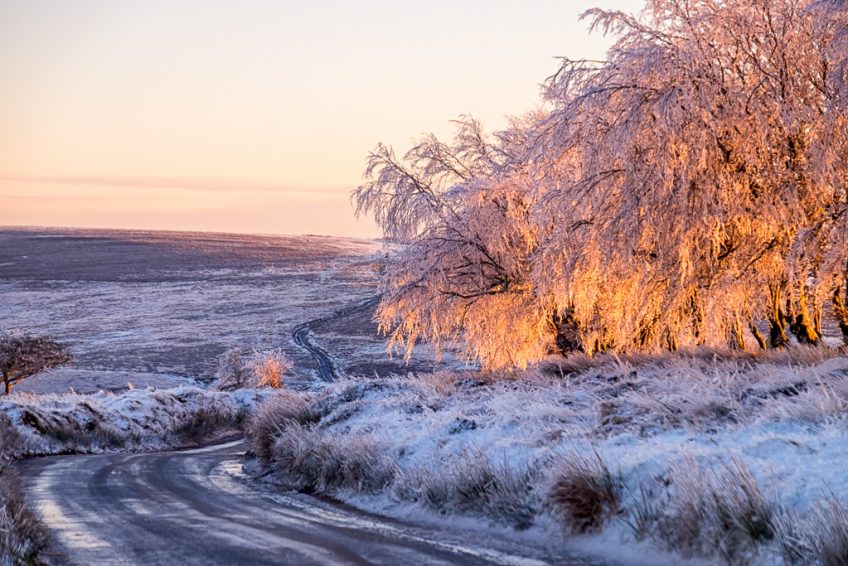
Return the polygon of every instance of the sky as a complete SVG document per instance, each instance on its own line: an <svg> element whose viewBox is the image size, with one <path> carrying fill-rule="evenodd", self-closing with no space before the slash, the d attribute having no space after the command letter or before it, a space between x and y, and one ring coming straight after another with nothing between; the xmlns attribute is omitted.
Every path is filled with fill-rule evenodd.
<svg viewBox="0 0 848 566"><path fill-rule="evenodd" d="M396 0L71 0L0 0L0 225L100 227L373 237L379 234L371 219L355 219L348 193L361 182L367 154L381 141L403 153L425 131L448 137L451 119L463 114L475 115L490 130L505 126L507 117L531 110L540 103L539 85L557 69L557 56L601 58L611 42L578 20L579 14L593 6L637 12L640 0L429 0L425 2Z"/></svg>

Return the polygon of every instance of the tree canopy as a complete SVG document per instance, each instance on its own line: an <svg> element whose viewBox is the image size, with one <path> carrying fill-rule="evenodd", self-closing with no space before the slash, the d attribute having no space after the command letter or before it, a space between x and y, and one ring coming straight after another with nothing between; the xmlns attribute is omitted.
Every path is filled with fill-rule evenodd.
<svg viewBox="0 0 848 566"><path fill-rule="evenodd" d="M400 159L382 144L370 157L365 183L353 193L358 213L372 213L387 236L407 243L388 268L377 318L395 345L410 349L418 339L463 343L467 355L489 368L526 366L553 350L612 351L675 349L685 346L781 347L790 342L820 343L826 318L836 320L848 342L848 3L841 0L648 0L639 16L596 9L584 13L593 28L616 38L604 61L563 60L561 68L544 83L544 110L513 121L507 130L486 136L479 123L465 116L457 122L457 137L447 144L429 135Z"/></svg>

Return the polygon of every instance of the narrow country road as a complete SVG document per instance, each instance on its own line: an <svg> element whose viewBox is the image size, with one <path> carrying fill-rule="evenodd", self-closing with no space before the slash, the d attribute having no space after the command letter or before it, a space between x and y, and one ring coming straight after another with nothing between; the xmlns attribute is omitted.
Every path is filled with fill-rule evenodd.
<svg viewBox="0 0 848 566"><path fill-rule="evenodd" d="M532 566L550 563L584 565L592 562L564 556L555 548L556 560L545 548L517 544L483 531L464 531L451 525L436 529L373 516L301 494L281 493L257 483L243 473L246 445L241 440L204 448L156 453L53 456L18 462L28 501L41 513L70 563L84 565L203 565L222 564L351 565L510 564ZM332 381L339 377L329 355L311 338L310 322L296 327L292 338L313 356L321 380ZM374 298L345 311L373 306Z"/></svg>
<svg viewBox="0 0 848 566"><path fill-rule="evenodd" d="M322 564L384 564L388 565L455 564L539 564L528 548L508 549L502 541L486 540L481 543L454 531L450 533L433 531L367 516L298 494L279 494L256 486L241 472L245 446L240 440L219 446L176 452L48 457L29 460L19 463L29 501L40 510L73 564Z"/></svg>
<svg viewBox="0 0 848 566"><path fill-rule="evenodd" d="M316 365L319 379L323 381L330 382L335 381L338 377L335 367L331 359L324 349L317 345L312 338L309 323L304 323L297 326L293 333L293 339L296 344L310 353Z"/></svg>

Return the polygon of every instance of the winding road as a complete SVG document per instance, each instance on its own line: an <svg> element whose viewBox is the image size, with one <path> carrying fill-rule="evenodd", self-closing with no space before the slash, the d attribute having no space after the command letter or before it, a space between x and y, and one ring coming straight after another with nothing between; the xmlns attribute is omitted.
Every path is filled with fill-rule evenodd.
<svg viewBox="0 0 848 566"><path fill-rule="evenodd" d="M555 548L556 560L545 547L519 544L482 531L464 531L452 525L440 529L374 516L327 501L296 493L281 493L249 478L243 471L246 447L242 439L229 443L189 450L155 453L57 456L31 459L18 463L29 503L40 511L70 563L108 565L312 564L329 565L383 564L388 565L461 564L477 565L498 564L590 564L586 560L564 556ZM312 353L321 380L333 381L338 375L329 355L312 340L309 322L294 329L294 341ZM374 304L372 300L351 308L366 308Z"/></svg>
<svg viewBox="0 0 848 566"><path fill-rule="evenodd" d="M286 494L264 489L246 477L242 470L245 447L241 440L206 448L174 452L45 457L19 463L29 501L40 510L73 564L322 564L384 564L388 565L453 564L546 564L527 547L513 547L497 539L474 540L474 534L437 531L367 515L300 494Z"/></svg>

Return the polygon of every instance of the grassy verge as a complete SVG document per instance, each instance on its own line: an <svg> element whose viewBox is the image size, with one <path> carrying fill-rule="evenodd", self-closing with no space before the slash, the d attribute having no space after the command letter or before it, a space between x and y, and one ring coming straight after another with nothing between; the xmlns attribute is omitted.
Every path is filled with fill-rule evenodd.
<svg viewBox="0 0 848 566"><path fill-rule="evenodd" d="M20 438L9 419L0 412L0 564L6 565L27 564L47 564L60 562L60 558L51 551L52 541L49 533L39 517L26 503L18 476L12 466L12 459L20 449L21 443Z"/></svg>
<svg viewBox="0 0 848 566"><path fill-rule="evenodd" d="M649 544L669 561L696 559L719 563L848 564L848 479L841 472L848 449L844 432L848 419L848 360L835 352L812 351L799 355L758 359L701 355L638 359L592 360L520 374L446 373L338 383L321 393L276 395L254 415L247 432L264 474L292 489L329 494L384 510L419 509L435 516L463 516L511 527L519 538L525 530L552 531L564 541L609 540L612 546Z"/></svg>

